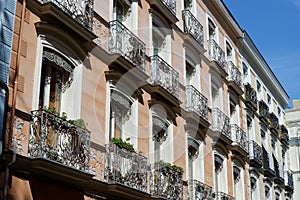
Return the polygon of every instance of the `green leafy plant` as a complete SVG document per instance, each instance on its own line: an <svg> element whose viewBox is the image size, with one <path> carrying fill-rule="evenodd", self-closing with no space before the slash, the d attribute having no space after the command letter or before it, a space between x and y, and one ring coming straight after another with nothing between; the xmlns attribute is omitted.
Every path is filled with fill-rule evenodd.
<svg viewBox="0 0 300 200"><path fill-rule="evenodd" d="M121 148L127 149L127 150L131 152L135 152L135 150L132 144L129 143L124 141L120 138L112 138L111 141L111 143L115 144Z"/></svg>
<svg viewBox="0 0 300 200"><path fill-rule="evenodd" d="M62 114L61 118L64 118L62 119L67 120L68 116L67 118L67 113L66 112L62 112Z"/></svg>
<svg viewBox="0 0 300 200"><path fill-rule="evenodd" d="M177 173L183 174L184 172L183 168L176 165L172 165L172 164L165 162L162 160L159 161L154 164L156 164L161 165L169 169L170 170L174 171L175 172L179 172Z"/></svg>
<svg viewBox="0 0 300 200"><path fill-rule="evenodd" d="M86 124L84 120L82 119L77 119L73 120L69 120L70 123L74 125L79 127L87 129L86 128Z"/></svg>
<svg viewBox="0 0 300 200"><path fill-rule="evenodd" d="M55 107L44 107L44 110L55 115L59 115L59 113L57 112Z"/></svg>

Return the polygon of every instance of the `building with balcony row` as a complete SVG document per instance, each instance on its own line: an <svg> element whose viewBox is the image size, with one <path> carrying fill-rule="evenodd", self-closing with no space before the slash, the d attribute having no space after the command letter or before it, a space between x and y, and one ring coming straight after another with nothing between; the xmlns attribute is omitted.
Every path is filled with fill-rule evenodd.
<svg viewBox="0 0 300 200"><path fill-rule="evenodd" d="M290 145L289 151L290 159L290 167L291 173L288 174L288 181L293 184L294 184L294 188L299 188L300 186L300 133L300 101L298 100L293 100L293 108L286 110L286 122L289 133L289 147ZM294 199L296 199L300 195L299 191L295 190L294 193Z"/></svg>
<svg viewBox="0 0 300 200"><path fill-rule="evenodd" d="M282 199L291 200L294 188L290 180L288 134L285 124L285 107L290 99L246 31L239 26L222 0L110 0L106 1L80 0L18 0L16 6L15 21L8 87L10 92L5 141L0 185L3 195L10 199L192 199Z"/></svg>

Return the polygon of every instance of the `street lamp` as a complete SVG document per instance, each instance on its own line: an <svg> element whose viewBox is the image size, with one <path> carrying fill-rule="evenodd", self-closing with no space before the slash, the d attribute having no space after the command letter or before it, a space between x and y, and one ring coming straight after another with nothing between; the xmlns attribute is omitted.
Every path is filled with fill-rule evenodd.
<svg viewBox="0 0 300 200"><path fill-rule="evenodd" d="M0 156L1 156L4 150L5 138L6 123L8 102L8 88L6 84L0 81Z"/></svg>

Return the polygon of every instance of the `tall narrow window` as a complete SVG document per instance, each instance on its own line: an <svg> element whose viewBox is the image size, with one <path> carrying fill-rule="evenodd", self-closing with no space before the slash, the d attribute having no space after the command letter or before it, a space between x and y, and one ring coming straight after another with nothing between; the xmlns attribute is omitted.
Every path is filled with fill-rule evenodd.
<svg viewBox="0 0 300 200"><path fill-rule="evenodd" d="M172 134L170 134L172 130L172 124L160 109L162 109L161 105L157 108L152 108L152 133L154 152L154 162L161 161L159 160L163 160L166 162L172 163L173 161L173 145L172 141L173 139Z"/></svg>
<svg viewBox="0 0 300 200"><path fill-rule="evenodd" d="M192 0L184 0L184 9L186 9L190 10L192 7Z"/></svg>
<svg viewBox="0 0 300 200"><path fill-rule="evenodd" d="M233 49L231 45L227 40L226 42L226 57L227 61L232 61L233 62L234 61L233 50Z"/></svg>
<svg viewBox="0 0 300 200"><path fill-rule="evenodd" d="M110 100L110 133L109 137L112 138L120 138L125 139L130 133L126 134L126 129L128 133L128 126L130 126L129 121L131 119L133 99L121 91L120 90L116 90L112 83L110 87L110 93L111 91Z"/></svg>
<svg viewBox="0 0 300 200"><path fill-rule="evenodd" d="M193 81L195 74L195 68L188 62L186 62L186 85L194 85L193 83L194 79Z"/></svg>
<svg viewBox="0 0 300 200"><path fill-rule="evenodd" d="M216 26L210 18L208 18L208 28L209 40L214 39L212 40L216 40L217 39L216 32Z"/></svg>
<svg viewBox="0 0 300 200"><path fill-rule="evenodd" d="M63 94L70 85L72 81L73 68L66 61L62 62L63 57L54 52L46 50L43 53L43 58L41 76L40 84L39 103L39 108L46 108L44 107L54 108L57 113L60 113L62 104L62 98Z"/></svg>

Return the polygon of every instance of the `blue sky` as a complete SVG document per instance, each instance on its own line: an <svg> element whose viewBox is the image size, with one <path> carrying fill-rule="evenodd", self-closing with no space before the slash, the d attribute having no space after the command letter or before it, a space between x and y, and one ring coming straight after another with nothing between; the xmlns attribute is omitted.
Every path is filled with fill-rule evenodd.
<svg viewBox="0 0 300 200"><path fill-rule="evenodd" d="M241 27L246 30L277 77L287 92L290 97L290 107L292 99L300 99L300 88L299 90L300 82L300 0L223 0Z"/></svg>

